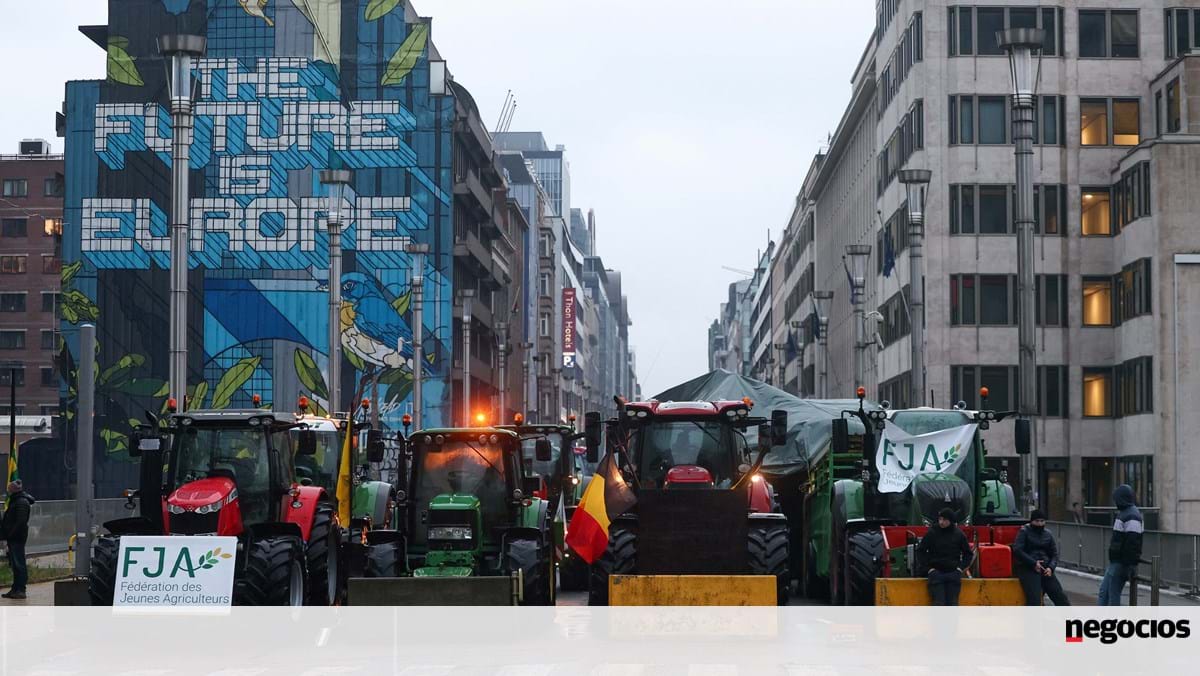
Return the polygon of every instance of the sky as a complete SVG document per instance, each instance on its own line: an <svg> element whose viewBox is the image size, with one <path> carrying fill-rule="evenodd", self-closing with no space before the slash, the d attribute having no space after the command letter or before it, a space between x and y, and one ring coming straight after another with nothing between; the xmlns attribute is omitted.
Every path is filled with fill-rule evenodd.
<svg viewBox="0 0 1200 676"><path fill-rule="evenodd" d="M722 268L752 269L768 238L782 233L811 159L835 129L850 96L850 78L874 26L873 0L504 0L413 0L418 14L433 17L431 35L455 79L472 93L489 128L493 128L509 89L518 100L511 131L542 130L549 144L566 146L572 181L571 206L596 210L598 251L607 267L620 270L629 303L638 376L647 397L707 371L707 330L737 273ZM0 153L14 153L21 138L46 138L59 153L63 142L54 136L54 113L61 108L65 80L104 78L105 54L77 31L77 25L106 23L105 0L41 0L34 2L7 0L0 28L0 55L8 65L1 80L7 101L0 109Z"/></svg>

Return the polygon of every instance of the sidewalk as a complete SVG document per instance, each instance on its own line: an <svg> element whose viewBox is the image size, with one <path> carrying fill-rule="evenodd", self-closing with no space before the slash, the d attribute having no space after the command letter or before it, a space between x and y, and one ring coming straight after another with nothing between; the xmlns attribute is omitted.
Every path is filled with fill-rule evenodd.
<svg viewBox="0 0 1200 676"><path fill-rule="evenodd" d="M1098 601L1098 592L1101 580L1100 576L1059 567L1057 571L1058 578L1073 605L1088 606L1096 606ZM1200 599L1184 596L1176 592L1170 592L1163 590L1160 594L1160 606L1200 606ZM1140 606L1148 606L1150 602L1150 588L1144 584L1139 586L1138 601ZM1122 596L1122 606L1129 606L1129 587L1127 583Z"/></svg>
<svg viewBox="0 0 1200 676"><path fill-rule="evenodd" d="M27 590L27 599L23 600L16 600L0 598L0 607L7 606L50 606L54 605L54 582L43 582L28 585Z"/></svg>

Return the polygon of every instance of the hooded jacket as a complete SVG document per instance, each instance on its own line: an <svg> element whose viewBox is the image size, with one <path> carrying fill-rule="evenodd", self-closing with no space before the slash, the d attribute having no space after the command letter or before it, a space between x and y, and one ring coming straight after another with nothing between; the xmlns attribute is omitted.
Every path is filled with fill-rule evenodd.
<svg viewBox="0 0 1200 676"><path fill-rule="evenodd" d="M28 524L32 505L36 501L26 490L10 496L0 524L0 533L6 541L23 544L28 540Z"/></svg>
<svg viewBox="0 0 1200 676"><path fill-rule="evenodd" d="M954 524L944 529L934 524L920 541L917 548L921 570L935 570L939 572L950 572L961 568L965 570L971 564L973 553L965 534Z"/></svg>
<svg viewBox="0 0 1200 676"><path fill-rule="evenodd" d="M1057 545L1051 532L1044 527L1039 529L1027 524L1019 530L1014 542L1012 550L1020 566L1033 570L1037 561L1042 561L1044 565L1052 570L1057 567L1058 557Z"/></svg>
<svg viewBox="0 0 1200 676"><path fill-rule="evenodd" d="M1128 484L1122 484L1114 491L1113 500L1118 510L1114 521L1112 538L1109 549L1109 561L1130 566L1136 565L1141 558L1144 527L1142 514L1134 503L1134 492Z"/></svg>

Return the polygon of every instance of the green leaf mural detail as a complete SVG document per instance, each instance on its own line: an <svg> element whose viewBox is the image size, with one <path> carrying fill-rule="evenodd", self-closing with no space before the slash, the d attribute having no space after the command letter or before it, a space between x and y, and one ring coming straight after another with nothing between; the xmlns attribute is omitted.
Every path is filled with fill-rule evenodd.
<svg viewBox="0 0 1200 676"><path fill-rule="evenodd" d="M385 86L400 84L413 69L424 52L429 33L429 26L425 24L415 24L407 37L390 59L386 70L380 84Z"/></svg>
<svg viewBox="0 0 1200 676"><path fill-rule="evenodd" d="M297 375L301 383L312 395L324 399L328 398L328 389L321 372L310 355L298 347L294 353L294 364Z"/></svg>
<svg viewBox="0 0 1200 676"><path fill-rule="evenodd" d="M392 306L397 313L402 316L407 313L411 303L411 291L397 298L393 301Z"/></svg>
<svg viewBox="0 0 1200 676"><path fill-rule="evenodd" d="M344 356L358 372L365 371L366 366L363 360L354 353L349 351L343 351Z"/></svg>
<svg viewBox="0 0 1200 676"><path fill-rule="evenodd" d="M365 11L365 20L369 22L377 20L389 13L399 5L399 0L371 0L368 5Z"/></svg>
<svg viewBox="0 0 1200 676"><path fill-rule="evenodd" d="M224 409L229 407L234 395L251 377L261 361L261 357L244 358L224 373L214 389L212 397L211 408L216 409Z"/></svg>
<svg viewBox="0 0 1200 676"><path fill-rule="evenodd" d="M117 389L120 393L137 397L159 397L167 395L169 388L169 383L160 379L151 377L149 378L134 378L123 384Z"/></svg>
<svg viewBox="0 0 1200 676"><path fill-rule="evenodd" d="M77 261L63 267L61 271L61 282L63 287L65 288L70 285L74 278L82 268L82 261Z"/></svg>
<svg viewBox="0 0 1200 676"><path fill-rule="evenodd" d="M143 86L144 82L134 62L134 58L126 50L129 40L121 36L111 36L108 41L107 52L107 76L109 80L123 84L134 86Z"/></svg>
<svg viewBox="0 0 1200 676"><path fill-rule="evenodd" d="M208 385L207 381L201 381L188 390L189 402L188 400L187 410L195 410L204 408L204 402L208 389Z"/></svg>
<svg viewBox="0 0 1200 676"><path fill-rule="evenodd" d="M146 360L144 356L139 354L129 354L122 357L115 363L103 371L96 380L97 386L107 387L111 389L118 389L133 378L133 370L143 365Z"/></svg>
<svg viewBox="0 0 1200 676"><path fill-rule="evenodd" d="M100 313L95 303L79 290L71 290L64 293L60 300L60 310L63 316L69 323L76 324L82 321L96 321Z"/></svg>
<svg viewBox="0 0 1200 676"><path fill-rule="evenodd" d="M109 454L118 453L128 451L128 436L115 430L105 429L101 429L99 433L105 444L105 451Z"/></svg>

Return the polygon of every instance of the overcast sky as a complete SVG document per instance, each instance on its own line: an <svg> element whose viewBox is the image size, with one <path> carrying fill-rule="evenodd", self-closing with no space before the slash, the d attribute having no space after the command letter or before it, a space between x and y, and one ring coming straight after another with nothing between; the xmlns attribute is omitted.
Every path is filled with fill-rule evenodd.
<svg viewBox="0 0 1200 676"><path fill-rule="evenodd" d="M542 130L551 145L565 144L571 166L572 206L597 211L597 247L607 266L623 272L633 323L631 333L646 397L706 371L707 329L736 274L721 267L752 269L757 252L782 231L811 158L835 127L849 96L849 79L874 25L872 0L649 0L414 0L418 13L433 17L432 36L456 80L471 91L489 128L494 125L508 89L519 101L511 130ZM54 137L54 112L61 107L65 79L104 78L105 54L77 31L77 25L107 22L105 0L40 0L7 7L0 25L0 55L7 66L1 80L7 101L0 109L0 153L14 153L21 138L45 138L61 153L63 140Z"/></svg>

